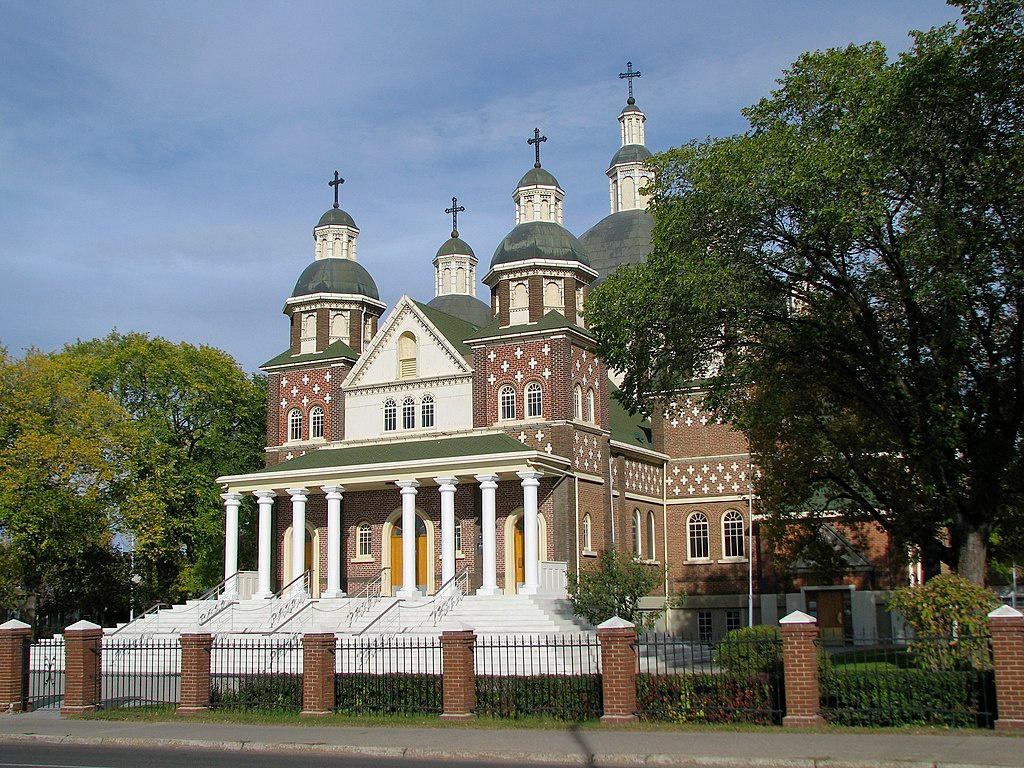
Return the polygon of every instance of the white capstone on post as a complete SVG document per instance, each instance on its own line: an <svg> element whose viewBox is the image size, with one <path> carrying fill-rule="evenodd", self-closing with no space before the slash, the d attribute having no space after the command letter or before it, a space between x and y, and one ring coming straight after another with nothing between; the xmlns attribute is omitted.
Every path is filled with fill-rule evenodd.
<svg viewBox="0 0 1024 768"><path fill-rule="evenodd" d="M307 497L307 488L293 488L286 490L291 499L292 509L292 537L291 572L289 576L290 587L288 593L289 597L309 596L304 580L300 578L305 570L305 516Z"/></svg>
<svg viewBox="0 0 1024 768"><path fill-rule="evenodd" d="M258 557L257 566L258 578L257 591L253 597L259 599L268 599L274 596L271 587L271 559L272 537L272 509L276 493L271 490L254 492L258 506Z"/></svg>
<svg viewBox="0 0 1024 768"><path fill-rule="evenodd" d="M239 509L242 497L239 493L229 492L221 495L225 505L224 589L222 595L232 599L237 597L238 543Z"/></svg>
<svg viewBox="0 0 1024 768"><path fill-rule="evenodd" d="M395 481L400 490L402 501L402 586L395 595L401 598L410 598L418 595L416 580L416 517L415 510L417 490L419 483L415 480Z"/></svg>
<svg viewBox="0 0 1024 768"><path fill-rule="evenodd" d="M539 559L538 500L538 493L539 481L543 474L536 472L528 471L516 473L520 477L523 490L523 536L524 558L524 583L519 590L519 594L534 595L539 592L539 572L538 563Z"/></svg>
<svg viewBox="0 0 1024 768"><path fill-rule="evenodd" d="M477 591L478 595L492 596L499 594L496 579L496 495L498 475L478 475L474 477L478 481L481 492L482 585Z"/></svg>
<svg viewBox="0 0 1024 768"><path fill-rule="evenodd" d="M327 503L327 534L328 538L327 557L327 589L320 597L325 598L340 598L345 596L340 584L341 562L341 532L342 528L341 513L341 506L344 490L343 486L322 486Z"/></svg>
<svg viewBox="0 0 1024 768"><path fill-rule="evenodd" d="M455 495L457 480L453 477L438 477L434 480L439 485L441 516L441 583L446 586L455 575ZM449 585L451 589L455 585Z"/></svg>

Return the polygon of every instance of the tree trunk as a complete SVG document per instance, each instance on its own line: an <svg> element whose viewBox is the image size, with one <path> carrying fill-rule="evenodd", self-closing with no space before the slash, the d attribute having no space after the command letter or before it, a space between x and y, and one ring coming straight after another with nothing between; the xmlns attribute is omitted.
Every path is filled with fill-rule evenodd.
<svg viewBox="0 0 1024 768"><path fill-rule="evenodd" d="M976 584L984 586L986 582L988 538L985 532L975 529L964 530L958 552L957 572L962 577Z"/></svg>

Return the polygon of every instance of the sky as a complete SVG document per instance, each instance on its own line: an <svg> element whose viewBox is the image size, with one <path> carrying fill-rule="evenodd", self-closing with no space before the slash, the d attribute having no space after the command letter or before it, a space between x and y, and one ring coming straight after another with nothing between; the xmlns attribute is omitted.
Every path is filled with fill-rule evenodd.
<svg viewBox="0 0 1024 768"><path fill-rule="evenodd" d="M617 116L626 99L626 84L617 77L630 59L643 74L635 83L637 103L647 114L647 145L655 152L698 138L743 132L742 107L758 101L801 52L880 39L894 53L908 46L907 32L954 20L957 12L938 0L780 0L773 2L522 2L56 3L0 0L0 343L15 355L120 331L134 331L223 348L249 371L288 347L284 301L304 267L313 260L312 227L334 199L327 182L337 168L345 179L340 202L360 227L358 255L390 307L403 293L424 301L433 297L433 255L449 235L451 220L444 212L454 194L466 208L458 227L481 261L481 278L495 247L515 224L511 192L534 158L527 141L536 125L546 134L542 161L566 189L565 226L578 236L608 213L606 166L619 144Z"/></svg>

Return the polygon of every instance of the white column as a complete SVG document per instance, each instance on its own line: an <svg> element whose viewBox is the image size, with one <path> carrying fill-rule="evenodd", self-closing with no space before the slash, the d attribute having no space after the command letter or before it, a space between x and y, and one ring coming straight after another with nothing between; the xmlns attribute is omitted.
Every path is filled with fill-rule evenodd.
<svg viewBox="0 0 1024 768"><path fill-rule="evenodd" d="M253 492L256 497L259 511L258 518L258 587L254 598L267 599L273 596L271 588L271 559L272 537L272 508L276 494L273 490Z"/></svg>
<svg viewBox="0 0 1024 768"><path fill-rule="evenodd" d="M237 598L237 565L239 508L242 497L239 493L228 492L221 495L225 505L224 589L223 597Z"/></svg>
<svg viewBox="0 0 1024 768"><path fill-rule="evenodd" d="M320 597L327 598L340 598L345 596L340 584L342 523L341 518L341 504L344 490L343 486L323 486L321 490L325 493L327 504L327 534L328 538L327 557L327 589Z"/></svg>
<svg viewBox="0 0 1024 768"><path fill-rule="evenodd" d="M402 497L402 556L403 562L402 585L395 596L406 598L417 596L418 592L416 582L416 517L415 510L417 489L419 485L418 480L396 481Z"/></svg>
<svg viewBox="0 0 1024 768"><path fill-rule="evenodd" d="M539 591L538 544L538 494L539 480L543 474L536 472L518 472L523 490L523 506L524 574L524 585L519 589L519 594L532 595Z"/></svg>
<svg viewBox="0 0 1024 768"><path fill-rule="evenodd" d="M441 522L441 585L447 584L455 575L455 495L457 480L453 477L438 477L434 480L439 484L440 498Z"/></svg>
<svg viewBox="0 0 1024 768"><path fill-rule="evenodd" d="M295 582L290 587L288 596L310 596L303 581L299 578L305 570L305 511L307 499L307 488L293 488L286 491L290 495L292 506L292 539L291 572L288 576L287 582Z"/></svg>
<svg viewBox="0 0 1024 768"><path fill-rule="evenodd" d="M480 483L482 518L481 522L482 554L482 585L477 591L477 595L499 595L496 581L496 494L498 475L478 475L474 477ZM506 542L506 546L510 546L510 542Z"/></svg>

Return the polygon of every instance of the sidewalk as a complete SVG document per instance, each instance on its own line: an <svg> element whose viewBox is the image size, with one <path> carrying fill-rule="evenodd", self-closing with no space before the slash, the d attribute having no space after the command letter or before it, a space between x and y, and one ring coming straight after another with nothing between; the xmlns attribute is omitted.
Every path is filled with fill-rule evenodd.
<svg viewBox="0 0 1024 768"><path fill-rule="evenodd" d="M5 742L33 740L68 743L141 746L186 746L234 750L286 751L309 750L347 755L478 761L545 762L567 765L674 765L713 768L748 766L759 768L851 768L947 766L1024 766L1024 737L1010 737L987 732L962 732L928 734L795 732L763 731L743 732L709 731L543 730L456 728L422 728L249 725L188 721L144 722L62 719L50 710L35 713L0 716L0 755Z"/></svg>

